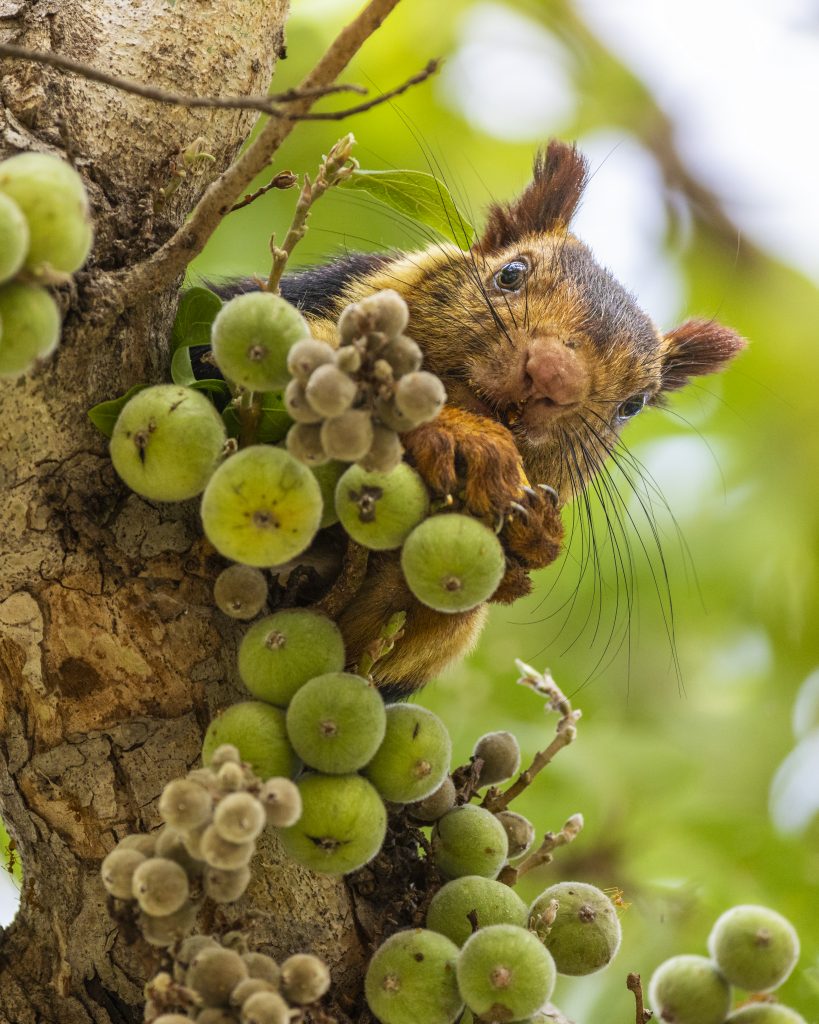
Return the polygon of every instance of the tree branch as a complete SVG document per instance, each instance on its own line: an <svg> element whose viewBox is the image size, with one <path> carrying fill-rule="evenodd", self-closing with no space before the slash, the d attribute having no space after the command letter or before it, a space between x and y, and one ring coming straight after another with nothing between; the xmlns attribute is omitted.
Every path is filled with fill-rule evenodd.
<svg viewBox="0 0 819 1024"><path fill-rule="evenodd" d="M207 188L186 223L152 255L140 264L106 276L99 284L107 299L109 315L116 315L131 307L143 297L171 284L180 276L193 258L200 253L218 225L257 174L261 172L292 129L295 123L292 119L276 118L269 121L239 158ZM397 5L400 0L371 0L357 17L341 31L316 66L301 83L297 91L303 96L294 102L294 114L306 114L315 99L315 91L331 85L361 47Z"/></svg>
<svg viewBox="0 0 819 1024"><path fill-rule="evenodd" d="M218 97L183 94L110 74L88 64L54 52L33 50L7 43L0 43L0 56L50 66L152 101L188 108L240 109L254 110L274 116L288 116L278 108L280 104L286 104L309 98L317 99L337 92L352 92L365 95L367 91L364 87L351 84L332 84L308 90L291 89L279 94L256 96L238 96ZM408 88L410 83L406 83L401 89Z"/></svg>

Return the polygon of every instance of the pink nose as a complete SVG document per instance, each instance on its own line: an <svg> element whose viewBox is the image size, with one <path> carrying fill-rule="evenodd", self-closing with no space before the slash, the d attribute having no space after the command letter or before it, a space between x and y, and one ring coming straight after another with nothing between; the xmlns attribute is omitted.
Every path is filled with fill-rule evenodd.
<svg viewBox="0 0 819 1024"><path fill-rule="evenodd" d="M530 344L525 367L525 371L531 383L531 396L538 399L546 399L557 405L570 405L583 399L587 393L588 379L584 366L576 351L566 347L558 338L551 336L534 338Z"/></svg>

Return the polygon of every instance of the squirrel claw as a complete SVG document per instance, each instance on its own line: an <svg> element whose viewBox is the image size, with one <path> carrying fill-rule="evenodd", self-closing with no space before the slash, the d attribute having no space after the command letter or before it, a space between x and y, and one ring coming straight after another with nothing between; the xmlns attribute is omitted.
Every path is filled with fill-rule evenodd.
<svg viewBox="0 0 819 1024"><path fill-rule="evenodd" d="M525 507L516 501L511 501L510 506L511 510L516 513L524 519L527 523L529 519L529 512ZM523 490L530 490L528 487Z"/></svg>
<svg viewBox="0 0 819 1024"><path fill-rule="evenodd" d="M559 496L557 491L551 485L540 483L536 486L543 492L549 496L555 508L559 507Z"/></svg>

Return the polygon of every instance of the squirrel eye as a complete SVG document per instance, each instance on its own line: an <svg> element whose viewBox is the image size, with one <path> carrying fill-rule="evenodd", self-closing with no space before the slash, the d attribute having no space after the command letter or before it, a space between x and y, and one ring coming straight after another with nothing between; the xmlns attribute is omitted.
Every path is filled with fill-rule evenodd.
<svg viewBox="0 0 819 1024"><path fill-rule="evenodd" d="M528 271L528 265L522 260L515 260L503 266L495 275L494 281L497 287L503 290L516 291L522 287L525 281Z"/></svg>
<svg viewBox="0 0 819 1024"><path fill-rule="evenodd" d="M621 422L632 418L640 412L644 407L649 396L645 393L640 393L629 398L618 406L616 414L616 418Z"/></svg>

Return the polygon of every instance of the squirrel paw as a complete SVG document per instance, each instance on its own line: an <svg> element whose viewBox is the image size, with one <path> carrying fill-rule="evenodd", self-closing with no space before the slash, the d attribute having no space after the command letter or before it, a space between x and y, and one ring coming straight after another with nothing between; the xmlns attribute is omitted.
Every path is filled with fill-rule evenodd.
<svg viewBox="0 0 819 1024"><path fill-rule="evenodd" d="M437 419L414 429L403 437L403 442L416 468L432 491L442 496L450 494L463 499L465 511L474 516L494 522L510 513L517 503L519 507L527 507L528 498L524 490L526 479L522 469L521 458L512 436L506 428L493 420L446 406Z"/></svg>
<svg viewBox="0 0 819 1024"><path fill-rule="evenodd" d="M509 554L530 569L545 567L556 559L560 551L564 530L557 503L557 496L551 487L542 485L537 488L524 487L522 496L515 502L500 534L500 538Z"/></svg>

